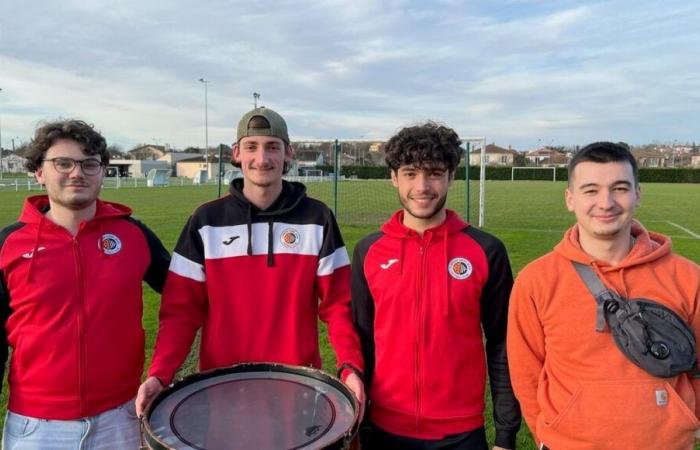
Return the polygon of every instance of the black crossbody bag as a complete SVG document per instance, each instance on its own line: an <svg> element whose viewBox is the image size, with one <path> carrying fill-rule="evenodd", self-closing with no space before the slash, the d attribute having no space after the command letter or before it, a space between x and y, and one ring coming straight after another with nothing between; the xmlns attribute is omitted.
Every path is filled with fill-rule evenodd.
<svg viewBox="0 0 700 450"><path fill-rule="evenodd" d="M697 365L697 357L695 337L691 328L680 316L666 306L652 300L642 298L636 299L625 299L612 290L605 287L592 269L587 265L572 261L577 272L597 302L596 323L596 332L604 332L607 326L617 347L633 363L655 377L670 378L685 372L691 372L694 378L700 377Z"/></svg>

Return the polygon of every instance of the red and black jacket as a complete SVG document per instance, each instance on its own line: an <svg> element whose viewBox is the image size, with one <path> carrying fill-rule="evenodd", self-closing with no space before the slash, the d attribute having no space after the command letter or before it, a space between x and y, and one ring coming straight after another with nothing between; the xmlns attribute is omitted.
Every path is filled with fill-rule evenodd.
<svg viewBox="0 0 700 450"><path fill-rule="evenodd" d="M49 208L48 198L42 195L28 198L18 222L0 231L0 321L4 326L0 335L0 380L7 356L8 343L13 350L9 368L9 411L38 418L69 420L95 415L124 403L136 394L143 369L144 355L144 331L142 327L142 280L159 292L164 283L170 258L160 241L145 225L130 217L131 210L123 205L98 201L94 218L81 224L75 236L46 218L44 214Z"/></svg>
<svg viewBox="0 0 700 450"><path fill-rule="evenodd" d="M336 352L338 365L346 364L361 371L363 366L359 340L353 328L350 307L350 272L349 259L333 214L323 203L307 197L303 184L285 182L277 200L267 210L259 210L244 197L242 179L233 180L229 195L200 206L188 220L176 246L161 304L159 331L149 374L168 384L187 355L198 329L202 328L198 367L203 370L245 362L265 361L322 367L318 343L318 317L328 324L329 338Z"/></svg>
<svg viewBox="0 0 700 450"><path fill-rule="evenodd" d="M462 433L481 427L484 422L484 394L487 366L490 381L496 427L496 445L514 449L515 437L520 424L520 410L511 388L505 351L508 301L513 279L505 247L496 238L465 223L452 211L448 210L446 220L440 226L425 231L422 236L403 225L403 213L401 209L380 230L357 243L353 258L352 299L353 319L361 340L365 360L370 420L385 431L418 439L441 439L448 435Z"/></svg>

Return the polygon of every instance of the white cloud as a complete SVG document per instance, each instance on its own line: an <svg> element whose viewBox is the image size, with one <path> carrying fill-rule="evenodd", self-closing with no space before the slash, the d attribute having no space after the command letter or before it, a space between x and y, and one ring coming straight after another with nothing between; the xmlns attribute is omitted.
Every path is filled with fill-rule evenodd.
<svg viewBox="0 0 700 450"><path fill-rule="evenodd" d="M0 16L0 115L4 135L29 136L38 120L77 115L97 124L110 140L126 145L156 140L180 147L203 144L203 88L198 78L209 78L209 143L231 143L237 118L252 106L252 91L262 93L262 103L286 115L293 135L314 138L386 137L403 125L426 119L440 120L466 134L483 134L496 143L523 148L542 142L573 144L614 136L632 142L675 139L692 140L698 137L697 107L700 94L699 61L693 57L700 45L700 10L681 1L635 3L613 0L596 2L509 0L485 3L447 0L431 3L403 0L390 2L327 0L312 2L284 1L197 3L185 0L144 2L107 0L92 2L51 2L39 0L17 7L13 15Z"/></svg>

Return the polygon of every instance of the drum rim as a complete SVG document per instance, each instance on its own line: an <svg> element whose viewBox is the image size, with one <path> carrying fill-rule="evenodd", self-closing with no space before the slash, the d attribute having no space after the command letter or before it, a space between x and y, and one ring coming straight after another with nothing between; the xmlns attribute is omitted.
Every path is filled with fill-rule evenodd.
<svg viewBox="0 0 700 450"><path fill-rule="evenodd" d="M339 440L346 438L349 442L356 434L360 424L359 419L360 406L357 399L348 386L338 379L317 368L269 362L247 362L221 368L217 368L195 373L175 381L157 395L145 409L140 419L142 426L144 438L153 450L172 450L172 448L158 438L151 428L149 420L153 410L173 391L197 382L220 375L251 372L268 372L287 373L304 376L318 380L330 385L338 390L349 400L353 407L353 426L346 435L340 436Z"/></svg>

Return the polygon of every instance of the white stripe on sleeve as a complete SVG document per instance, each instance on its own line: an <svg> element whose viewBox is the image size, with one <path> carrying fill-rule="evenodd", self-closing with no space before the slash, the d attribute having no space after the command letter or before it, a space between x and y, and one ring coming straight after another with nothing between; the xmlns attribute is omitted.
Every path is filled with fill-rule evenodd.
<svg viewBox="0 0 700 450"><path fill-rule="evenodd" d="M200 282L206 282L206 274L202 265L190 260L175 252L173 252L169 270L181 276Z"/></svg>

